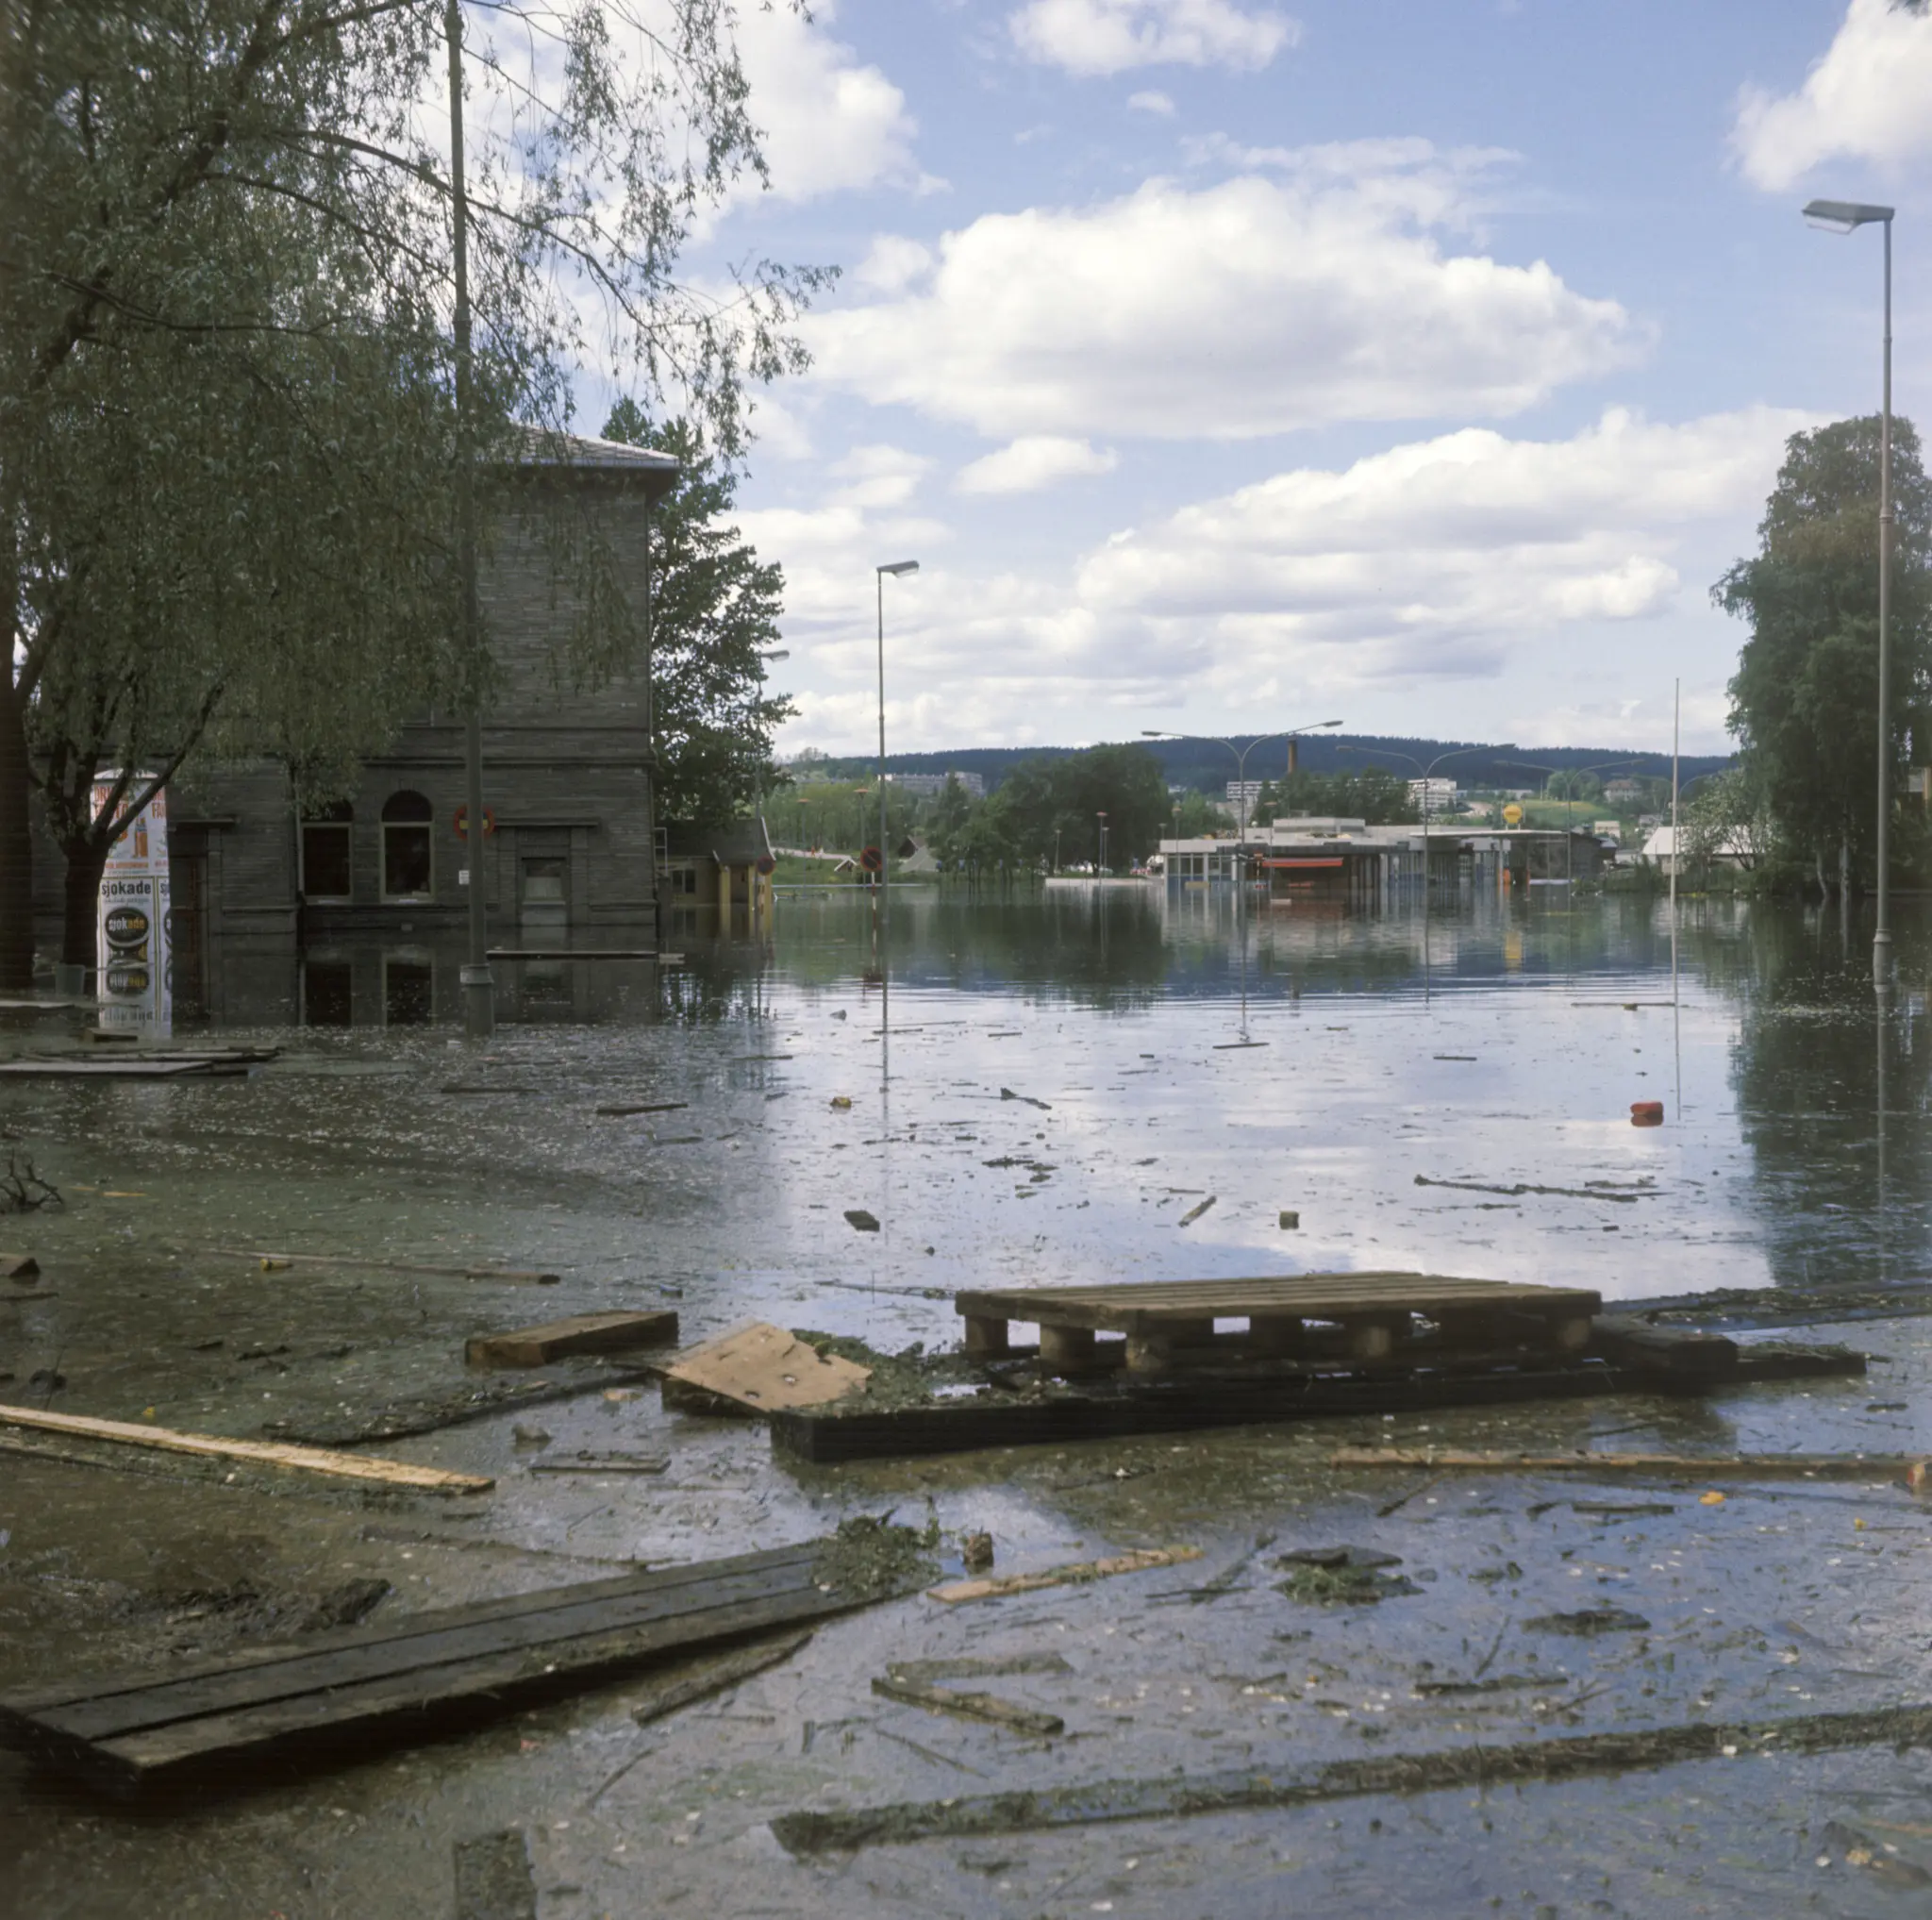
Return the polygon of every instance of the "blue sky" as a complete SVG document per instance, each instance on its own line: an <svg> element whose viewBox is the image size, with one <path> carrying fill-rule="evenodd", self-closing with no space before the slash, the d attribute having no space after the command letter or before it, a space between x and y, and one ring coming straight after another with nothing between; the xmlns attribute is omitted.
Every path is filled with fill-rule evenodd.
<svg viewBox="0 0 1932 1920"><path fill-rule="evenodd" d="M1879 238L1814 233L1795 210L1814 193L1898 205L1896 405L1927 415L1932 323L1932 21L1874 0L818 0L811 21L743 6L741 35L774 170L771 192L736 197L695 264L754 255L841 265L844 277L806 324L814 370L768 392L741 503L744 531L788 572L787 660L776 675L802 709L783 743L851 751L875 739L873 565L917 557L921 574L888 585L888 743L901 750L1130 738L1143 727L1256 732L1341 715L1352 729L1556 743L1667 746L1673 677L1683 677L1686 749L1719 749L1740 629L1709 608L1707 587L1752 534L1790 431L1877 404Z"/></svg>

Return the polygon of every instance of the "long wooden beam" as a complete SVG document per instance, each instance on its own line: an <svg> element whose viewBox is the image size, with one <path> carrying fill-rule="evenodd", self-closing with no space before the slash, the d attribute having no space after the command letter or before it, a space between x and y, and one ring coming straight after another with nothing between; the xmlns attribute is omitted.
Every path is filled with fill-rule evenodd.
<svg viewBox="0 0 1932 1920"><path fill-rule="evenodd" d="M493 1479L430 1467L319 1448L242 1440L0 1404L0 1427L16 1427L194 1456L236 1460L251 1463L446 1494L482 1493L493 1488Z"/></svg>
<svg viewBox="0 0 1932 1920"><path fill-rule="evenodd" d="M1340 1468L1385 1468L1539 1473L1630 1473L1695 1478L1809 1478L1859 1480L1906 1479L1916 1488L1925 1478L1926 1461L1918 1456L1838 1454L1775 1454L1696 1455L1591 1453L1541 1455L1421 1449L1342 1448L1329 1455L1328 1465Z"/></svg>

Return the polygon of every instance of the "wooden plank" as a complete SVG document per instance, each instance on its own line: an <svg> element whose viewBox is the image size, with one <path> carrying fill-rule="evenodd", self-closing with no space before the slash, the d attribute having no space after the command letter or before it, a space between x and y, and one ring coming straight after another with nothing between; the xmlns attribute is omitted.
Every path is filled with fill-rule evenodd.
<svg viewBox="0 0 1932 1920"><path fill-rule="evenodd" d="M515 1620L551 1609L561 1597L575 1603L695 1586L748 1570L812 1566L824 1543L809 1541L745 1555L636 1572L417 1613L386 1622L306 1636L298 1647L275 1643L170 1666L163 1678L168 1684L225 1675L245 1667L273 1667L291 1658L343 1651L421 1638L426 1641L454 1628ZM0 1711L35 1713L57 1705L143 1692L158 1683L156 1668L146 1665L0 1693Z"/></svg>
<svg viewBox="0 0 1932 1920"><path fill-rule="evenodd" d="M1641 1320L1619 1315L1597 1316L1590 1330L1586 1351L1612 1361L1634 1361L1660 1365L1674 1371L1713 1375L1735 1373L1740 1361L1738 1343L1721 1335L1651 1326Z"/></svg>
<svg viewBox="0 0 1932 1920"><path fill-rule="evenodd" d="M1096 1780L926 1802L787 1812L770 1821L772 1834L792 1855L851 1854L870 1845L967 1840L1097 1825L1287 1810L1358 1797L1398 1798L1452 1791L1490 1795L1508 1782L1558 1781L1704 1761L1722 1768L1740 1756L1780 1759L1867 1746L1923 1747L1932 1743L1932 1704L1907 1703L1800 1716L1783 1715L1754 1721L1709 1721L1506 1742L1474 1738L1453 1748L1312 1761L1273 1761L1264 1768ZM1790 1769L1750 1767L1759 1793ZM1674 1798L1682 1786L1658 1791Z"/></svg>
<svg viewBox="0 0 1932 1920"><path fill-rule="evenodd" d="M807 1621L824 1619L863 1603L850 1596L824 1594L809 1584L774 1594L524 1652L508 1652L425 1674L402 1674L366 1687L311 1695L261 1709L147 1730L105 1743L94 1750L94 1766L108 1778L133 1786L173 1771L220 1764L225 1772L240 1761L304 1745L340 1746L359 1759L375 1736L395 1730L437 1728L450 1718L485 1721L533 1699L552 1698L676 1653Z"/></svg>
<svg viewBox="0 0 1932 1920"><path fill-rule="evenodd" d="M387 1271L446 1277L549 1285L560 1283L560 1274L540 1270L506 1269L497 1267L430 1264L391 1261L374 1256L308 1254L219 1246L206 1249L208 1253L255 1260L266 1267L303 1265L357 1271Z"/></svg>
<svg viewBox="0 0 1932 1920"><path fill-rule="evenodd" d="M238 1667L191 1679L159 1679L136 1690L46 1709L38 1716L46 1727L70 1737L90 1742L345 1689L406 1674L421 1683L433 1669L510 1653L526 1654L560 1643L627 1629L810 1586L810 1561L786 1561L774 1567L753 1567L668 1588L641 1579L627 1592L585 1599L574 1597L569 1589L551 1592L549 1606L505 1618L413 1631L347 1648L290 1652L276 1661Z"/></svg>
<svg viewBox="0 0 1932 1920"><path fill-rule="evenodd" d="M1024 1708L985 1693L958 1690L903 1679L891 1675L872 1679L871 1691L881 1697L1002 1726L1017 1731L1043 1738L1063 1733L1065 1724L1059 1716Z"/></svg>
<svg viewBox="0 0 1932 1920"><path fill-rule="evenodd" d="M158 1450L225 1459L441 1494L487 1493L494 1484L493 1479L430 1467L316 1448L223 1438L139 1424L57 1413L0 1403L0 1426L25 1428Z"/></svg>
<svg viewBox="0 0 1932 1920"><path fill-rule="evenodd" d="M664 1369L666 1405L678 1404L672 1383L756 1413L824 1405L859 1392L870 1378L870 1370L835 1356L824 1356L788 1331L768 1323L755 1323L681 1354Z"/></svg>
<svg viewBox="0 0 1932 1920"><path fill-rule="evenodd" d="M475 1336L465 1343L465 1360L469 1365L508 1368L536 1367L571 1355L625 1351L676 1342L679 1326L675 1311L653 1311L576 1315L533 1327L496 1334Z"/></svg>
<svg viewBox="0 0 1932 1920"><path fill-rule="evenodd" d="M19 1060L0 1062L0 1077L25 1078L122 1079L176 1079L186 1077L229 1077L245 1072L243 1063L200 1060L175 1061L124 1058L77 1058L72 1059Z"/></svg>
<svg viewBox="0 0 1932 1920"><path fill-rule="evenodd" d="M648 1725L703 1698L709 1697L790 1659L808 1645L815 1635L808 1629L743 1647L708 1663L701 1671L681 1676L652 1688L644 1699L633 1705L630 1717L640 1726Z"/></svg>
<svg viewBox="0 0 1932 1920"><path fill-rule="evenodd" d="M1201 1549L1190 1546L1133 1550L1119 1556L1080 1563L1073 1563L1025 1574L984 1577L948 1583L927 1590L927 1597L953 1605L1074 1583L1170 1565L1201 1558Z"/></svg>
<svg viewBox="0 0 1932 1920"><path fill-rule="evenodd" d="M1661 1366L1585 1362L1553 1356L1505 1369L1454 1361L1391 1376L1302 1371L1263 1378L1173 1378L1155 1391L1093 1389L1042 1399L998 1395L894 1409L791 1410L772 1417L774 1448L812 1463L927 1456L996 1447L1053 1444L1236 1426L1644 1393L1700 1394L1725 1382L1713 1376L1677 1372ZM1838 1377L1865 1372L1864 1357L1843 1348L1808 1348L1775 1350L1746 1348L1729 1383Z"/></svg>
<svg viewBox="0 0 1932 1920"><path fill-rule="evenodd" d="M1541 1456L1524 1454L1359 1448L1345 1448L1329 1455L1329 1466L1341 1468L1422 1467L1436 1471L1494 1471L1534 1473L1631 1473L1697 1478L1800 1478L1871 1481L1924 1478L1926 1463L1923 1457L1891 1455L1746 1454L1718 1456L1586 1453Z"/></svg>
<svg viewBox="0 0 1932 1920"><path fill-rule="evenodd" d="M0 1737L116 1791L128 1792L154 1778L220 1767L224 1778L238 1778L242 1761L296 1747L366 1754L374 1735L406 1729L439 1730L574 1689L641 1662L832 1615L910 1588L875 1589L821 1578L819 1555L830 1543L816 1540L769 1553L622 1579L628 1594L586 1599L609 1581L420 1616L403 1627L327 1636L323 1647L262 1649L173 1678L126 1676L123 1690L55 1702L19 1694L0 1696ZM495 1611L495 1622L450 1619ZM760 1648L758 1665L778 1656Z"/></svg>

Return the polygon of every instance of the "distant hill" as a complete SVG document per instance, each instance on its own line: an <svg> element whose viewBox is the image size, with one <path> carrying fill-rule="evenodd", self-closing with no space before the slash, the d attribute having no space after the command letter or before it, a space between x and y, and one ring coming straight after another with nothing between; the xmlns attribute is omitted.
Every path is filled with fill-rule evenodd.
<svg viewBox="0 0 1932 1920"><path fill-rule="evenodd" d="M1435 774L1465 787L1539 787L1547 769L1593 768L1607 780L1624 776L1669 779L1671 756L1607 747L1536 747L1343 733L1301 736L1299 765L1307 772L1329 773L1376 765L1407 778L1445 755ZM945 752L888 755L888 773L978 772L990 792L1024 760L1058 759L1078 750L1071 747L967 747ZM1147 748L1162 765L1167 782L1218 796L1236 775L1236 756L1216 744L1194 740L1145 740L1130 743ZM1248 778L1279 778L1286 767L1286 743L1265 737L1247 755ZM862 781L876 772L877 758L838 757L812 763L814 773L829 779ZM1682 781L1729 766L1731 755L1684 756L1679 765ZM1236 737L1236 747L1247 747L1252 737Z"/></svg>

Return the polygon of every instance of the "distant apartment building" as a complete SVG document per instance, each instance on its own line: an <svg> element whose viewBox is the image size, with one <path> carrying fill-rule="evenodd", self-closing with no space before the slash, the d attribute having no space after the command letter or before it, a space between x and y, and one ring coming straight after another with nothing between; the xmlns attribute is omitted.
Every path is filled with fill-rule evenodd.
<svg viewBox="0 0 1932 1920"><path fill-rule="evenodd" d="M1409 780L1407 784L1411 802L1419 808L1425 807L1432 811L1445 810L1456 804L1459 791L1457 781L1448 778L1427 777Z"/></svg>
<svg viewBox="0 0 1932 1920"><path fill-rule="evenodd" d="M1225 796L1228 803L1250 812L1267 782L1260 780L1229 780L1225 787Z"/></svg>
<svg viewBox="0 0 1932 1920"><path fill-rule="evenodd" d="M1648 783L1629 777L1622 777L1606 782L1603 788L1603 798L1611 805L1639 804L1645 797Z"/></svg>
<svg viewBox="0 0 1932 1920"><path fill-rule="evenodd" d="M936 797L944 791L949 781L957 781L966 793L974 799L985 798L984 777L978 773L956 771L944 774L907 773L889 773L886 777L889 783L905 793L920 798Z"/></svg>

